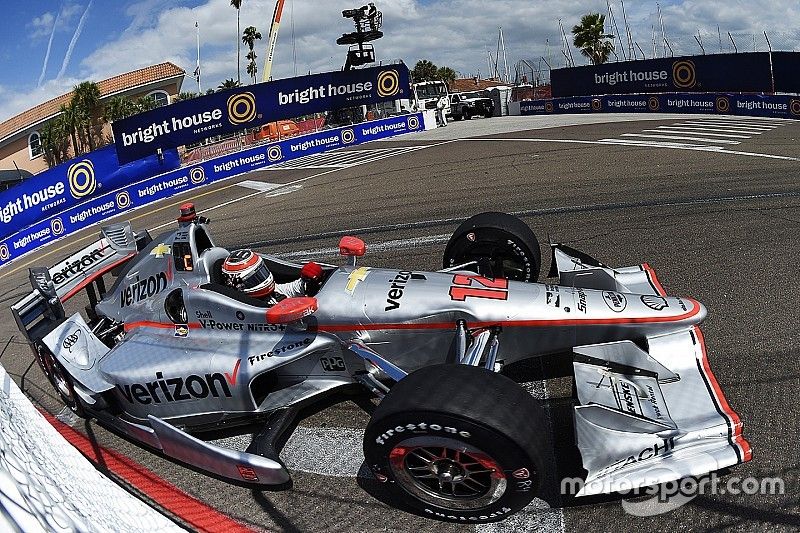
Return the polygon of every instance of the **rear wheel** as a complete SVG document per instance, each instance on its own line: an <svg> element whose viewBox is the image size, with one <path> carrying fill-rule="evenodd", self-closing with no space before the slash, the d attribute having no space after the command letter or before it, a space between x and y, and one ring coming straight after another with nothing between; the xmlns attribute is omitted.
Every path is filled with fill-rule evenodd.
<svg viewBox="0 0 800 533"><path fill-rule="evenodd" d="M87 416L76 394L74 387L72 378L47 347L41 345L37 345L38 361L50 383L55 389L64 404L68 407L77 415L84 418Z"/></svg>
<svg viewBox="0 0 800 533"><path fill-rule="evenodd" d="M471 217L462 223L451 236L444 251L443 262L444 269L471 263L464 269L473 270L483 276L494 278L504 278L519 281L534 282L538 279L541 263L541 253L538 240L529 227L520 219L512 215L496 212L486 212Z"/></svg>
<svg viewBox="0 0 800 533"><path fill-rule="evenodd" d="M409 506L426 516L446 521L465 522L488 522L505 518L528 504L536 494L544 465L540 457L546 444L544 411L539 403L516 383L505 377L481 368L458 365L434 365L414 372L394 386L375 411L365 432L364 451L367 463L377 476L391 481L395 494Z"/></svg>
<svg viewBox="0 0 800 533"><path fill-rule="evenodd" d="M470 120L471 116L470 110L466 107L462 109L462 118L465 120Z"/></svg>

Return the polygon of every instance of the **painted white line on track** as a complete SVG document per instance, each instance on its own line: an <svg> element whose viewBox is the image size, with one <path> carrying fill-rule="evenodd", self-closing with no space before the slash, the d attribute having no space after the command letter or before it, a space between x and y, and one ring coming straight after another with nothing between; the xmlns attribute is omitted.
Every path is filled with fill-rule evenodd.
<svg viewBox="0 0 800 533"><path fill-rule="evenodd" d="M748 129L754 129L764 131L771 131L778 128L780 125L770 125L770 126L747 123L719 122L710 121L696 122L686 121L688 122L676 123L676 125L697 126L705 126L738 127Z"/></svg>
<svg viewBox="0 0 800 533"><path fill-rule="evenodd" d="M762 130L758 130L728 127L719 127L703 125L701 126L687 125L676 124L672 125L662 125L657 127L660 129L671 129L692 130L696 130L700 132L713 132L737 134L748 135L760 135L765 132Z"/></svg>
<svg viewBox="0 0 800 533"><path fill-rule="evenodd" d="M719 139L713 139L702 137L692 137L672 135L639 134L633 133L624 133L620 136L627 137L637 137L646 138L663 139L674 140L697 141L723 144L736 145L741 143L739 141L735 141ZM704 146L695 144L692 146Z"/></svg>
<svg viewBox="0 0 800 533"><path fill-rule="evenodd" d="M671 126L669 127L660 127L661 129L644 129L643 132L660 133L671 133L682 134L701 133L691 129L687 129ZM706 136L741 139L749 139L750 135L723 134L719 133L712 133L705 131L701 132Z"/></svg>

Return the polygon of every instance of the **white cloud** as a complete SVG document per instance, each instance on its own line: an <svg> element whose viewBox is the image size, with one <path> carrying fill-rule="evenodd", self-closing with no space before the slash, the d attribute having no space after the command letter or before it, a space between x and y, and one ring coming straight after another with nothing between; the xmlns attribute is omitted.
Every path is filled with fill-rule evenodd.
<svg viewBox="0 0 800 533"><path fill-rule="evenodd" d="M453 68L466 76L477 74L487 75L487 50L495 54L499 26L503 27L509 65L513 76L516 61L548 56L555 67L562 65L558 19L562 19L566 32L588 11L606 12L606 0L551 0L543 3L526 0L442 0L435 2L415 0L376 0L377 7L383 11L385 37L374 43L379 60L402 59L411 66L422 57ZM124 14L128 21L126 29L81 60L80 78L97 80L162 61L171 61L188 71L183 90L197 90L191 75L195 64L195 19L200 23L203 88L215 87L224 79L236 76L236 11L227 0L210 0L198 7L165 7L160 0L143 0L130 5ZM699 29L708 53L718 51L717 25L721 28L725 52L731 46L725 32L731 31L741 51L752 48L755 34L758 49L764 48L763 30L768 30L774 48L800 50L800 4L795 0L676 0L662 4L666 34L676 53L700 53L692 36ZM341 17L341 10L363 5L365 0L287 0L273 66L274 78L290 77L296 71L292 58L292 17L294 22L297 74L341 69L347 49L334 43L341 34L352 31L352 22ZM658 28L655 0L625 3L633 37L649 57L653 53L651 26ZM262 67L274 0L246 0L241 7L241 26L255 25L265 37L257 45L259 71ZM33 105L32 94L26 93L22 99L1 94L0 119ZM80 4L70 3L61 12L70 11L69 28L75 29L75 20L82 11ZM611 0L619 26L623 30L619 0ZM585 61L576 50L572 52L578 65ZM242 82L246 82L244 54L242 50ZM45 83L41 92L58 85Z"/></svg>

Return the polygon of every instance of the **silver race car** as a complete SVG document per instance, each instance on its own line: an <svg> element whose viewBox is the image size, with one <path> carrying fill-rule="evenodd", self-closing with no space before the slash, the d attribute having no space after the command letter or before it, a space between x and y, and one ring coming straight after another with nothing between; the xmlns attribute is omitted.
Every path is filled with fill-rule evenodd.
<svg viewBox="0 0 800 533"><path fill-rule="evenodd" d="M707 310L692 298L667 297L649 265L613 269L567 246L552 244L551 284L537 283L541 263L538 240L524 222L503 213L484 213L467 219L447 242L441 271L429 272L355 266L366 245L356 237L344 237L339 245L347 266L323 265L323 282L317 293L268 305L222 283L221 264L230 252L218 246L209 232L209 222L186 205L176 229L152 239L147 232L135 233L128 222L102 228L101 239L52 267L30 269L33 291L11 308L44 373L68 407L174 459L228 480L264 486L286 486L291 479L278 454L299 409L343 387L362 386L381 400L364 432L366 466L414 511L446 521L498 521L525 506L536 495L549 464L550 432L543 405L501 371L506 364L555 352L571 358L574 371L574 428L587 479L579 495L622 491L709 473L752 458L739 418L729 406L710 369L699 327ZM209 431L243 424L262 426L246 449L227 449L205 438ZM302 265L261 254L279 283L298 279ZM89 298L84 312L66 316L64 304L83 289Z"/></svg>

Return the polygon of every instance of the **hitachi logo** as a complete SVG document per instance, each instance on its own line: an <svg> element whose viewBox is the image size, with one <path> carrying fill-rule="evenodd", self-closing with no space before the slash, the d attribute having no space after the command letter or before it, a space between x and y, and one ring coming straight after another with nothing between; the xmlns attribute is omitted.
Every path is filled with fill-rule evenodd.
<svg viewBox="0 0 800 533"><path fill-rule="evenodd" d="M183 377L164 378L162 372L155 372L156 381L141 384L137 383L131 385L117 386L127 401L131 403L138 403L147 405L152 403L159 404L163 402L168 403L196 399L204 399L210 395L216 398L223 396L231 399L232 395L229 385L236 385L241 360L238 360L234 368L232 375L227 373L223 374L218 372L202 376L193 374L185 378Z"/></svg>

